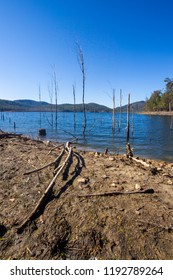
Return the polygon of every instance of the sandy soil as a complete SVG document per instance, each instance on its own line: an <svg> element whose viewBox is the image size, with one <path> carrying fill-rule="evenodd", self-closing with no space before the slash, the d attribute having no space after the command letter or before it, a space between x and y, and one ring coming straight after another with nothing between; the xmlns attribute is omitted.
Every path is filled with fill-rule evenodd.
<svg viewBox="0 0 173 280"><path fill-rule="evenodd" d="M54 176L54 164L38 172L24 175L27 171L35 169L53 161L61 152L62 146L52 151L53 143L45 143L19 136L5 135L1 133L0 138L0 259L7 259L130 259L173 259L173 164L159 161L148 160L137 162L125 156L108 155L91 152L79 151L73 146L72 156L57 179L50 194L35 214L28 221L23 228L18 229L33 210ZM64 162L68 154L64 153L60 162L56 162L56 167Z"/></svg>

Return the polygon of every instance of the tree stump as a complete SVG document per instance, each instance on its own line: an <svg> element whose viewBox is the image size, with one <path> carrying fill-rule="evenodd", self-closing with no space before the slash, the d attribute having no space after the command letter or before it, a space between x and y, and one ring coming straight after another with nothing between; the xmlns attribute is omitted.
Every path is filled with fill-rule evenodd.
<svg viewBox="0 0 173 280"><path fill-rule="evenodd" d="M38 135L41 136L46 136L46 129L42 128L38 130Z"/></svg>

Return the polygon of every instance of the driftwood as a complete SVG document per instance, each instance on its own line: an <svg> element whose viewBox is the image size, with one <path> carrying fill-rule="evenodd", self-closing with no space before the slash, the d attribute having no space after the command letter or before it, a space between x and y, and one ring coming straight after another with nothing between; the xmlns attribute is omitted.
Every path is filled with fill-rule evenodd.
<svg viewBox="0 0 173 280"><path fill-rule="evenodd" d="M152 166L151 165L142 160L137 159L133 157L129 157L130 159L134 161L143 165L143 166L148 168Z"/></svg>
<svg viewBox="0 0 173 280"><path fill-rule="evenodd" d="M42 170L52 165L55 165L62 156L65 150L65 148L63 149L62 150L59 156L53 161L39 168L29 171L24 173L23 175L28 175Z"/></svg>
<svg viewBox="0 0 173 280"><path fill-rule="evenodd" d="M78 197L84 197L99 196L103 196L118 195L127 195L131 194L129 195L134 194L145 194L149 193L150 194L154 193L154 189L150 188L148 189L137 191L130 191L126 192L120 191L114 191L110 192L98 193L88 194L82 195L78 195Z"/></svg>
<svg viewBox="0 0 173 280"><path fill-rule="evenodd" d="M55 175L50 183L42 196L33 210L29 215L23 222L20 226L17 227L17 232L20 233L22 232L25 227L28 223L30 221L31 221L40 209L43 204L47 199L52 192L53 187L57 178L59 175L63 170L70 159L72 155L72 149L73 148L69 147L69 143L66 144L66 149L68 150L68 154L65 160L58 171Z"/></svg>

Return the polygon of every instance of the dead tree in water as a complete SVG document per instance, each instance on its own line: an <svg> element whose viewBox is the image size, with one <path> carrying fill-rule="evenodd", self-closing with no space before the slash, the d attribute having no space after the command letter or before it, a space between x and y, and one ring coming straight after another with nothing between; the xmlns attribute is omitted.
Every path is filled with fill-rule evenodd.
<svg viewBox="0 0 173 280"><path fill-rule="evenodd" d="M74 131L76 128L76 96L75 98L76 87L74 83L73 86L73 91L74 105Z"/></svg>
<svg viewBox="0 0 173 280"><path fill-rule="evenodd" d="M58 112L58 107L57 103L58 89L57 80L55 70L54 72L53 79L54 83L54 87L55 99L55 126L57 130L57 126Z"/></svg>
<svg viewBox="0 0 173 280"><path fill-rule="evenodd" d="M50 105L51 115L51 119L49 123L50 123L51 127L53 127L53 83L51 83L51 88L49 85L48 88L50 100Z"/></svg>
<svg viewBox="0 0 173 280"><path fill-rule="evenodd" d="M112 118L112 131L114 134L115 130L115 89L113 89L113 105Z"/></svg>
<svg viewBox="0 0 173 280"><path fill-rule="evenodd" d="M39 100L41 106L41 88L39 83ZM41 109L40 111L40 129L41 127Z"/></svg>
<svg viewBox="0 0 173 280"><path fill-rule="evenodd" d="M120 89L120 105L119 109L120 107L119 112L119 133L121 129L122 117L122 89Z"/></svg>
<svg viewBox="0 0 173 280"><path fill-rule="evenodd" d="M85 100L85 82L86 76L85 71L84 58L82 50L79 44L77 43L76 42L77 47L78 59L79 64L82 74L82 95L83 111L84 120L83 127L83 134L85 138L86 124L86 117Z"/></svg>
<svg viewBox="0 0 173 280"><path fill-rule="evenodd" d="M127 114L127 126L126 130L127 128L126 133L126 156L129 157L133 157L133 154L129 143L130 131L130 93L128 96Z"/></svg>

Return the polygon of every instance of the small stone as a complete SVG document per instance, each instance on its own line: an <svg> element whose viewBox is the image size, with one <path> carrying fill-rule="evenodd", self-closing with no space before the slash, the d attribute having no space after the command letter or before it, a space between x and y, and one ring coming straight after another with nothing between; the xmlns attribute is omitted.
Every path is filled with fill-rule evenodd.
<svg viewBox="0 0 173 280"><path fill-rule="evenodd" d="M9 200L10 202L14 202L15 200L15 198L10 198Z"/></svg>
<svg viewBox="0 0 173 280"><path fill-rule="evenodd" d="M110 157L108 158L110 161L114 161L116 159L114 157Z"/></svg>
<svg viewBox="0 0 173 280"><path fill-rule="evenodd" d="M172 181L169 179L167 182L167 184L172 185Z"/></svg>
<svg viewBox="0 0 173 280"><path fill-rule="evenodd" d="M116 183L113 182L110 186L112 187L116 187Z"/></svg>
<svg viewBox="0 0 173 280"><path fill-rule="evenodd" d="M109 176L105 175L103 175L102 178L105 179L109 178Z"/></svg>
<svg viewBox="0 0 173 280"><path fill-rule="evenodd" d="M80 178L77 180L79 184L86 184L87 183L87 179L85 178Z"/></svg>
<svg viewBox="0 0 173 280"><path fill-rule="evenodd" d="M136 183L135 186L135 190L140 190L141 188L140 184Z"/></svg>

